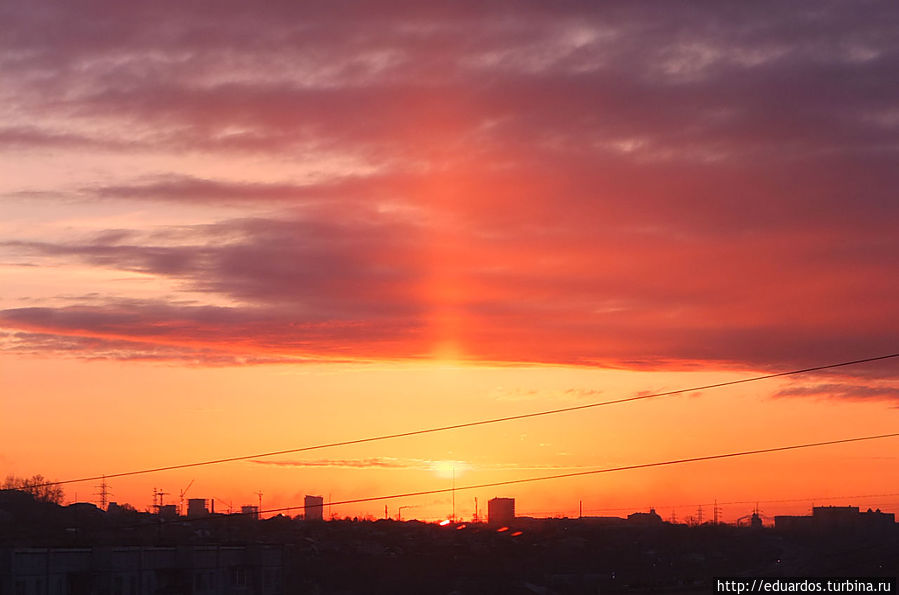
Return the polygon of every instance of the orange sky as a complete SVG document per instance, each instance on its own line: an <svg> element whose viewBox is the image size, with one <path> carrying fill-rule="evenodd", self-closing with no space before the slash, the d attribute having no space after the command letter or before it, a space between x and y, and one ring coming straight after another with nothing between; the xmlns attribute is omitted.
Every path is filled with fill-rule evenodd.
<svg viewBox="0 0 899 595"><path fill-rule="evenodd" d="M4 391L17 397L4 403L4 468L22 475L38 470L53 478L64 479L270 451L614 399L648 390L656 392L746 376L722 372L647 372L600 370L575 367L496 367L441 364L283 365L213 368L96 361L3 357ZM765 381L755 384L417 437L111 480L115 499L148 507L155 486L175 495L195 479L190 496L220 499L216 507L255 503L255 491L263 490L265 508L296 505L306 493L330 495L335 501L452 486L443 461L456 465L459 486L895 431L895 414L878 401L856 402L836 399L772 397L778 390L807 384L794 381ZM589 512L653 505L691 515L696 503L889 494L893 496L850 500L855 505L885 506L897 502L895 450L889 439L866 443L570 479L457 493L457 515L471 515L474 497L516 496L523 512L573 515L580 499ZM389 510L414 504L417 517L438 518L451 513L446 495L387 501ZM97 481L65 486L68 498L94 501ZM382 502L336 508L339 515L384 514ZM769 511L806 510L810 502L766 504ZM742 516L750 505L727 507L726 515Z"/></svg>
<svg viewBox="0 0 899 595"><path fill-rule="evenodd" d="M568 406L898 352L897 187L894 16L840 5L767 9L763 6L644 9L634 5L588 7L578 3L397 3L337 10L320 3L272 3L266 13L226 0L211 11L166 0L141 9L98 0L3 8L0 16L10 32L0 46L0 473L70 478L281 449ZM174 494L194 480L190 495L249 505L262 489L266 508L293 505L309 492L344 499L447 487L446 467L455 464L457 486L896 431L899 382L895 359L823 373L466 430L111 481L116 499L148 507L154 486ZM808 510L810 500L899 509L895 439L807 450L457 493L457 515L471 515L474 497L515 496L522 513L575 514L579 500L591 515L656 505L665 516L694 514L697 503L758 501L771 512ZM435 519L451 513L450 496L388 502L389 513ZM335 508L340 515L383 515L383 502ZM90 482L66 486L68 499L94 500L95 485ZM724 505L726 519L744 515L751 505Z"/></svg>

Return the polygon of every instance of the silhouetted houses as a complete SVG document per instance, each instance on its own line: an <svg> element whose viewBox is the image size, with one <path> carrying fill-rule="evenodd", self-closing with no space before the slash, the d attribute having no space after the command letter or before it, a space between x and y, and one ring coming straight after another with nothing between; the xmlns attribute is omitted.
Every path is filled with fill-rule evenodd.
<svg viewBox="0 0 899 595"><path fill-rule="evenodd" d="M66 510L69 511L71 518L81 522L87 522L96 521L103 518L105 514L105 512L92 503L82 502L76 502L65 507Z"/></svg>
<svg viewBox="0 0 899 595"><path fill-rule="evenodd" d="M665 522L653 526L652 511L627 519L618 517L533 519L512 516L513 523L492 526L465 522L449 528L417 521L341 521L311 524L279 515L262 522L244 522L219 515L162 524L157 515L129 510L115 514L86 507L63 507L0 493L0 531L0 595L278 595L282 593L425 593L453 589L461 593L681 593L714 591L712 576L763 576L775 569L780 576L821 576L836 573L858 576L881 576L891 572L899 558L899 531L893 515L874 511L817 511L819 520L830 516L858 518L858 528L846 531L797 534L719 525L715 530ZM890 530L867 530L867 524L881 524ZM510 508L512 499L496 499ZM813 523L815 516L795 517Z"/></svg>
<svg viewBox="0 0 899 595"><path fill-rule="evenodd" d="M128 509L124 506L120 506L116 501L109 501L107 508L107 512L112 515L116 515L125 513Z"/></svg>
<svg viewBox="0 0 899 595"><path fill-rule="evenodd" d="M241 507L241 515L254 520L258 520L259 516L259 510L258 506L254 505L247 505Z"/></svg>
<svg viewBox="0 0 899 595"><path fill-rule="evenodd" d="M861 524L864 528L869 529L874 528L881 529L895 526L895 514L882 512L878 509L873 511L869 508L866 512L859 513Z"/></svg>
<svg viewBox="0 0 899 595"><path fill-rule="evenodd" d="M506 525L512 523L515 518L515 498L494 498L488 501L488 523L493 524Z"/></svg>
<svg viewBox="0 0 899 595"><path fill-rule="evenodd" d="M323 497L319 496L306 495L304 499L304 518L308 521L319 521L323 520Z"/></svg>
<svg viewBox="0 0 899 595"><path fill-rule="evenodd" d="M627 520L629 524L644 526L661 525L663 521L652 507L648 513L640 512L636 512L628 515Z"/></svg>
<svg viewBox="0 0 899 595"><path fill-rule="evenodd" d="M816 531L820 532L854 530L860 529L869 530L876 530L890 528L895 525L895 515L891 513L884 513L879 510L873 511L860 512L859 507L851 506L823 506L814 508L811 516L799 516L787 515L775 516L775 528L790 531Z"/></svg>

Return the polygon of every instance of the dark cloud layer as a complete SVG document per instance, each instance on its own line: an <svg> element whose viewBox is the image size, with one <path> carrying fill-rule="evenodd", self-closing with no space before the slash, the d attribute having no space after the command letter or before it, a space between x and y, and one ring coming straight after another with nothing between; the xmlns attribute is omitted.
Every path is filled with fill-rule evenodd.
<svg viewBox="0 0 899 595"><path fill-rule="evenodd" d="M728 365L783 366L891 352L899 342L898 200L899 90L894 81L899 65L899 10L888 3L617 4L380 2L377 10L353 3L267 3L263 9L240 3L158 3L138 7L98 1L4 5L0 13L9 35L0 36L1 93L7 109L0 150L26 151L213 155L223 160L341 158L366 167L321 175L311 181L224 180L183 173L57 189L54 196L98 203L140 200L164 209L187 205L273 206L286 214L154 230L116 230L79 241L20 240L4 242L2 250L48 262L75 262L166 277L188 290L232 299L228 309L110 297L102 304L73 301L67 306L7 309L0 318L37 352L54 336L60 351L127 354L129 340L162 349L204 349L269 358L323 356L408 358L425 356L444 342L470 357L498 361L660 366L712 360ZM10 199L52 200L29 186Z"/></svg>

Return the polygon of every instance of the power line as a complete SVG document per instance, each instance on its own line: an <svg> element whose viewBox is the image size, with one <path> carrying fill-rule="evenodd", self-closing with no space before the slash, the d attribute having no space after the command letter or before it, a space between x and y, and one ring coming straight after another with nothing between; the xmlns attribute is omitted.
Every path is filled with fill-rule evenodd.
<svg viewBox="0 0 899 595"><path fill-rule="evenodd" d="M767 448L685 458L576 472L471 485L403 493L372 497L368 497L332 502L327 505L343 505L401 498L406 498L447 493L454 491L480 489L535 482L609 473L666 466L770 453L833 445L899 437L899 432L886 434L848 438ZM265 513L282 512L297 506L292 506L266 510Z"/></svg>
<svg viewBox="0 0 899 595"><path fill-rule="evenodd" d="M895 433L849 438L768 448L677 459L594 470L495 482L450 488L437 489L327 502L327 506L353 504L402 498L406 498L447 493L456 490L471 490L559 479L681 464L802 449L833 445L899 437L899 432ZM226 515L197 518L179 518L176 522L181 524L185 523L205 521L214 521L231 518L284 512L303 507L298 504L294 505L250 512L235 513ZM146 527L144 523L127 526L133 528Z"/></svg>
<svg viewBox="0 0 899 595"><path fill-rule="evenodd" d="M255 459L387 440L500 423L578 411L605 406L676 395L680 394L726 387L781 377L791 376L890 359L899 357L899 353L884 355L769 374L693 387L655 393L529 413L474 421L409 431L287 449L189 463L170 465L132 471L51 482L43 485L59 485L113 478L131 476Z"/></svg>

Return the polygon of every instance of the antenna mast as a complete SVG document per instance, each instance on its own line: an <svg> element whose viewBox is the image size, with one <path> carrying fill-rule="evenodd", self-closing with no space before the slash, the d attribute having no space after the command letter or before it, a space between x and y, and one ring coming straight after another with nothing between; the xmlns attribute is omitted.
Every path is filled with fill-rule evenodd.
<svg viewBox="0 0 899 595"><path fill-rule="evenodd" d="M452 521L454 524L456 519L455 514L455 463L453 463L452 476Z"/></svg>

